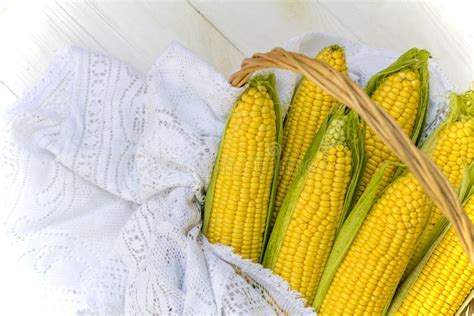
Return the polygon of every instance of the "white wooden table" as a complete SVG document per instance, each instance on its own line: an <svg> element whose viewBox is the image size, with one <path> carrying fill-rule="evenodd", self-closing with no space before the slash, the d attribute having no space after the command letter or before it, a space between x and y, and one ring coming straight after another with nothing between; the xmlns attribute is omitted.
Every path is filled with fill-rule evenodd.
<svg viewBox="0 0 474 316"><path fill-rule="evenodd" d="M56 52L66 45L76 45L111 54L127 62L140 71L145 72L164 48L173 40L179 41L213 65L224 74L228 75L237 69L242 59L256 52L268 50L278 45L283 41L302 32L315 31L329 33L364 42L375 47L384 47L402 51L414 46L428 49L460 90L468 88L474 74L472 5L467 1L450 2L390 1L381 2L367 1L315 1L308 0L295 3L290 1L204 1L200 0L135 2L131 1L98 1L94 2L72 1L30 1L0 0L0 108L9 104L17 98L45 68Z"/></svg>
<svg viewBox="0 0 474 316"><path fill-rule="evenodd" d="M428 49L460 90L468 88L474 74L472 5L467 1L424 2L414 1L357 2L348 0L342 1L324 1L308 0L296 3L289 1L250 0L244 1L204 1L200 0L135 2L129 1L98 1L94 2L72 1L40 1L0 0L0 110L11 104L35 80L51 61L55 53L66 45L75 45L110 54L127 62L142 72L146 72L156 58L172 40L178 40L213 65L226 76L238 69L242 59L256 52L269 50L289 38L303 32L314 31L328 33L367 43L372 46L389 48L400 52L415 46ZM62 314L41 299L29 293L31 282L27 276L10 274L15 264L2 259L0 263L0 297L7 298L0 309L10 315L45 315ZM0 237L0 253L4 254Z"/></svg>

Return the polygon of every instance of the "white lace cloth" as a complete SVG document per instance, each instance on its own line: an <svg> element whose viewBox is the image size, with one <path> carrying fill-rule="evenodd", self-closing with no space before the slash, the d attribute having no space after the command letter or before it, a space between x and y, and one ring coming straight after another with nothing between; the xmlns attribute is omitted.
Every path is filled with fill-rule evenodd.
<svg viewBox="0 0 474 316"><path fill-rule="evenodd" d="M226 247L210 245L200 233L201 205L227 115L235 100L242 90L231 87L223 76L179 44L173 43L158 59L147 75L139 74L122 62L111 57L76 48L68 48L60 53L40 80L12 106L4 117L4 137L1 141L2 206L9 214L6 230L22 262L27 262L71 312L90 313L144 315L155 314L272 314L284 312L295 314L312 313L296 293L289 290L287 284L260 266L242 259ZM312 56L323 47L335 43L342 43L346 48L351 77L363 85L370 76L393 61L398 54L333 37L310 33L289 40L283 47ZM439 120L444 112L445 94L453 88L438 67L431 63L431 101L430 122ZM283 106L287 107L298 76L287 71L277 71L277 86Z"/></svg>

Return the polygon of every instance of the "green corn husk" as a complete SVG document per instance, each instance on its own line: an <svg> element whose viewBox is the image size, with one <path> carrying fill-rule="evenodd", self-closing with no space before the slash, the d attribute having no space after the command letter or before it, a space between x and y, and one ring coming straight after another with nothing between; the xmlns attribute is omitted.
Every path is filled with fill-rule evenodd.
<svg viewBox="0 0 474 316"><path fill-rule="evenodd" d="M260 261L263 255L264 249L269 232L269 220L270 222L272 212L276 187L276 181L278 174L280 159L280 150L282 139L282 117L281 108L275 86L275 77L273 73L268 75L257 75L248 82L248 88L244 91L246 91L252 87L256 87L257 82L262 83L265 85L273 100L274 104L274 109L276 117L276 138L274 146L275 158L271 191L268 203L268 208L266 218L266 225L262 245L262 252L259 261ZM221 144L218 151L209 185L207 190L204 210L202 231L205 236L208 230L209 222L211 215L217 175L219 171L219 163L221 155L223 141L221 140ZM228 118L222 139L225 137L225 132L236 108L235 105L228 117Z"/></svg>
<svg viewBox="0 0 474 316"><path fill-rule="evenodd" d="M326 119L315 136L304 158L284 200L276 221L267 246L263 260L264 267L272 269L275 267L286 233L298 200L302 191L305 186L312 164L315 159L316 155L322 148L325 136L332 127L331 123L338 121L343 120L343 126L346 146L351 150L351 178L346 187L343 207L333 233L336 234L352 205L355 192L365 161L365 156L363 140L363 136L365 131L359 117L354 112L344 113L345 108L341 106L333 110ZM322 268L325 264L325 258L322 258L322 262L318 265ZM330 247L327 251L329 255Z"/></svg>
<svg viewBox="0 0 474 316"><path fill-rule="evenodd" d="M455 316L470 316L474 315L474 288L467 297L461 306L456 313Z"/></svg>

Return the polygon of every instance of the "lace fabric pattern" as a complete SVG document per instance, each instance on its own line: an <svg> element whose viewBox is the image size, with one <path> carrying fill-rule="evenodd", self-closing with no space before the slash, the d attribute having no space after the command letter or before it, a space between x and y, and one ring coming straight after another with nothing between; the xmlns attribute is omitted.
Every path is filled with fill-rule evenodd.
<svg viewBox="0 0 474 316"><path fill-rule="evenodd" d="M313 314L296 292L290 290L287 284L268 270L241 258L228 247L210 244L201 233L201 208L226 119L237 97L244 90L231 87L223 76L178 43L172 43L161 55L146 75L139 74L129 66L111 57L78 48L67 48L59 53L48 69L29 91L14 104L3 117L3 129L0 154L4 208L8 214L5 225L6 231L21 261L26 263L44 280L44 284L71 310L84 314L96 313L137 315L198 314ZM399 54L334 37L315 33L308 33L289 40L282 47L312 56L324 46L339 43L345 46L351 77L362 85L376 72L391 63ZM446 94L454 88L437 65L430 62L430 108L426 133L431 132L447 112ZM274 70L277 75L277 87L283 109L287 109L299 76L288 71Z"/></svg>

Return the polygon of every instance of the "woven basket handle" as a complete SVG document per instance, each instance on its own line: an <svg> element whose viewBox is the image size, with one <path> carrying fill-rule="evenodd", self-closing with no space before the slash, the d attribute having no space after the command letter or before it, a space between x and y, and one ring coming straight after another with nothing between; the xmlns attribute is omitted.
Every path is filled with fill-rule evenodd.
<svg viewBox="0 0 474 316"><path fill-rule="evenodd" d="M431 160L413 144L409 138L389 115L380 107L375 104L365 92L346 76L338 72L324 63L297 53L285 51L281 48L276 48L269 52L256 54L244 60L240 69L230 77L229 82L236 87L242 87L254 72L260 70L268 68L276 68L294 71L303 75L317 84L324 90L359 114L384 142L392 149L395 154L407 167L417 179L428 195L441 210L455 229L457 235L470 259L471 263L474 263L474 227L463 209L456 193L446 178Z"/></svg>

